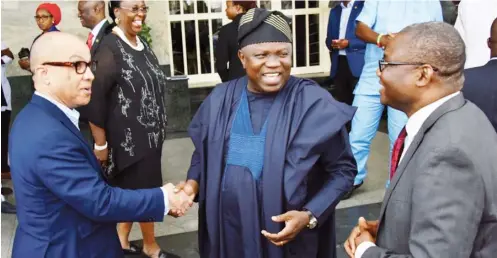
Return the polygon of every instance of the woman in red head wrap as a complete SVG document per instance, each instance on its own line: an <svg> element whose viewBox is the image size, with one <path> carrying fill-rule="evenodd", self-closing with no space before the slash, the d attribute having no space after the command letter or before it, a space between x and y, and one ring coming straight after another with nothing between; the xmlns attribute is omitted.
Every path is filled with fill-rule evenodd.
<svg viewBox="0 0 497 258"><path fill-rule="evenodd" d="M36 37L33 41L33 43L42 35L46 32L59 31L56 27L60 22L62 17L61 16L61 11L58 5L53 3L42 3L37 7L36 12L34 17L36 21L38 26L42 31L42 33ZM18 62L21 68L25 70L30 71L30 64L28 56L24 56L24 58L20 58Z"/></svg>
<svg viewBox="0 0 497 258"><path fill-rule="evenodd" d="M57 4L49 3L43 3L38 6L38 7L36 11L36 15L35 18L39 28L44 32L54 31L58 31L59 30L55 27L60 23L62 17L61 16L61 11L58 5Z"/></svg>

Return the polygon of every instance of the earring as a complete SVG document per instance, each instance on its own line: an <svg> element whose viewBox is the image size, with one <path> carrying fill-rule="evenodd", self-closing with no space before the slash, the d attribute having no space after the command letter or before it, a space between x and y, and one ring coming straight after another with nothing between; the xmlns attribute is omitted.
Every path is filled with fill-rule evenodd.
<svg viewBox="0 0 497 258"><path fill-rule="evenodd" d="M115 19L115 23L118 24L120 23L120 20L117 16Z"/></svg>

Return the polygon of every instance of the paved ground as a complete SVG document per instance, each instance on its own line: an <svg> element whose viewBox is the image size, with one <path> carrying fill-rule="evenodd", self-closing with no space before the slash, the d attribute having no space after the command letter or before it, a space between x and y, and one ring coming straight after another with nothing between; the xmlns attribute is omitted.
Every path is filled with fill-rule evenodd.
<svg viewBox="0 0 497 258"><path fill-rule="evenodd" d="M353 197L348 200L340 202L337 209L344 209L343 212L337 211L341 219L340 221L337 214L337 226L339 232L347 232L338 234L349 234L349 227L355 223L359 215L372 216L377 216L374 210L377 205L365 206L363 208L349 209L344 208L354 207L381 202L385 191L384 187L387 177L388 151L388 137L384 132L384 125L373 141L372 146L372 152L368 164L369 174L364 184ZM161 245L165 249L177 254L181 254L181 257L195 257L196 249L197 211L195 206L194 209L185 216L177 219L167 217L163 223L156 223L156 227L155 231ZM193 146L189 138L168 139L164 144L163 149L163 164L162 171L164 181L175 183L185 178L187 169L189 165L191 154L193 150ZM1 258L6 258L11 257L12 246L15 229L17 225L17 220L15 215L9 215L1 214ZM130 236L130 240L137 240L141 239L141 233L138 226L135 225ZM10 185L10 181L1 181L5 187ZM14 196L9 196L7 199L15 203ZM338 236L339 241L342 237ZM345 224L344 221L350 221Z"/></svg>

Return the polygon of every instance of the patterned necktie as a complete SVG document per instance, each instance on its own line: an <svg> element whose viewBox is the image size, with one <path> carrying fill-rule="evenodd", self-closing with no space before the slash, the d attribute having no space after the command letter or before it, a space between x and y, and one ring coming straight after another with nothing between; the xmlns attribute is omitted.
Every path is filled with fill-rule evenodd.
<svg viewBox="0 0 497 258"><path fill-rule="evenodd" d="M405 137L406 139L407 133L405 127L401 130L401 131L396 141L395 141L392 153L391 163L390 174L390 180L392 179L397 169L404 147Z"/></svg>
<svg viewBox="0 0 497 258"><path fill-rule="evenodd" d="M86 42L88 47L91 49L92 45L92 42L94 35L90 32L88 36L87 42Z"/></svg>

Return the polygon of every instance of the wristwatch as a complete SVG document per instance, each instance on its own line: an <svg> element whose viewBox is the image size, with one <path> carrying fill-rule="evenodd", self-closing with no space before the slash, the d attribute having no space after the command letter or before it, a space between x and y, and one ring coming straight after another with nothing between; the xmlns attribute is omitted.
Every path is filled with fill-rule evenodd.
<svg viewBox="0 0 497 258"><path fill-rule="evenodd" d="M309 224L308 222L307 227L310 229L314 229L317 225L318 221L317 220L312 213L313 212L311 212L307 210L304 211L308 214L309 218Z"/></svg>

